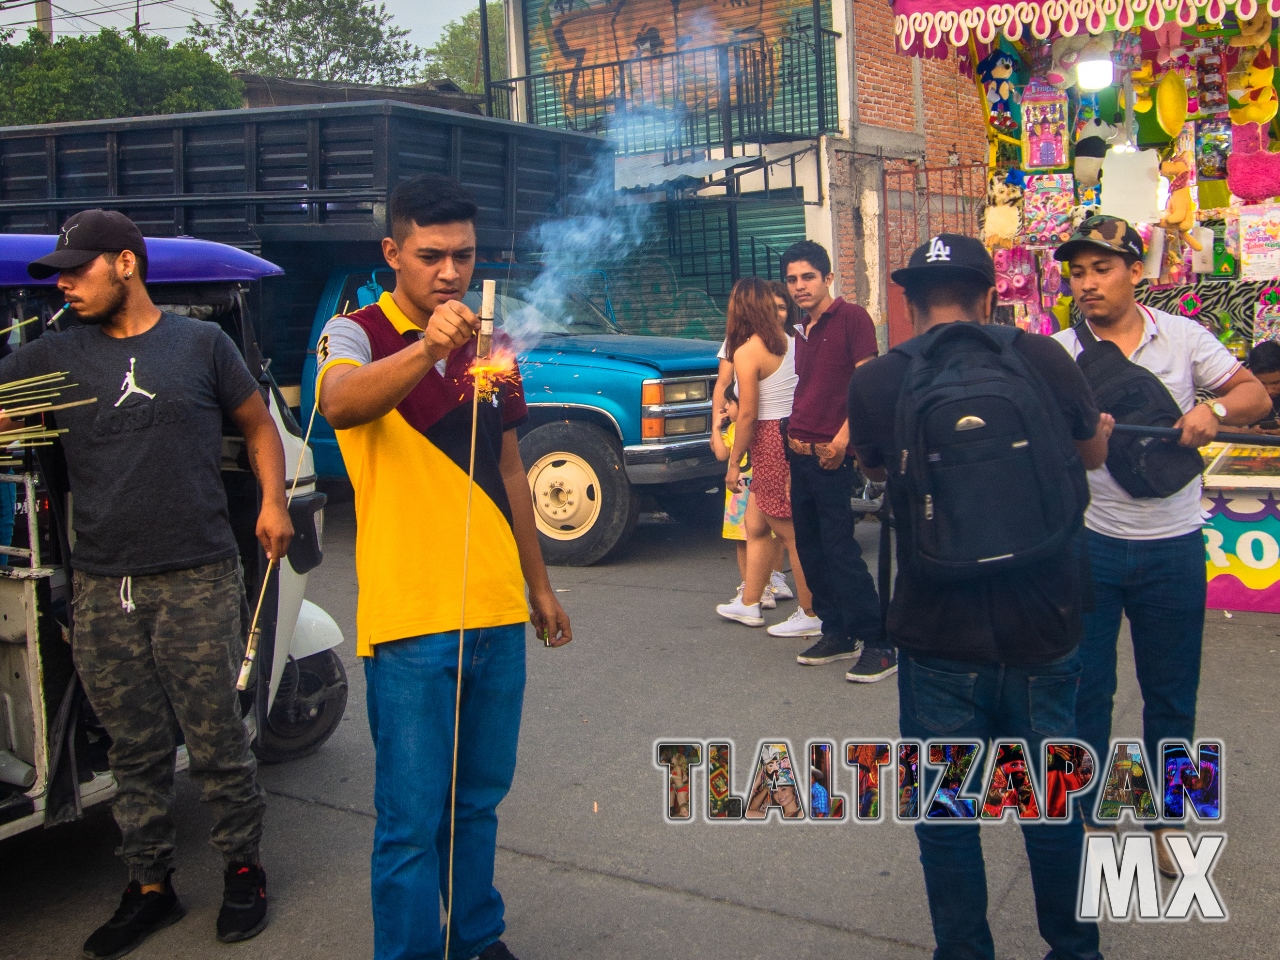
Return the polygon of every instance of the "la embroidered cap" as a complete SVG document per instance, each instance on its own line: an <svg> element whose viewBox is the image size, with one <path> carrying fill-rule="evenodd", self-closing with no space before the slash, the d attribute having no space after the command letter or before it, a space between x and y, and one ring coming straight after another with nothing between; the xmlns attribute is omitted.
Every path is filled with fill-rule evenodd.
<svg viewBox="0 0 1280 960"><path fill-rule="evenodd" d="M956 234L944 233L935 236L914 250L906 267L894 271L891 275L892 281L904 287L925 283L936 283L959 277L971 277L980 279L992 287L996 284L994 263L985 246L976 239Z"/></svg>
<svg viewBox="0 0 1280 960"><path fill-rule="evenodd" d="M1125 256L1132 256L1142 259L1145 255L1143 241L1138 232L1124 219L1107 215L1094 215L1085 219L1066 242L1059 247L1053 256L1059 261L1067 261L1083 248L1092 247Z"/></svg>
<svg viewBox="0 0 1280 960"><path fill-rule="evenodd" d="M141 261L146 259L145 241L138 227L121 212L92 209L75 214L65 222L61 229L53 252L28 264L27 270L32 279L43 280L67 269L73 269L87 263L103 253L116 253L130 249Z"/></svg>

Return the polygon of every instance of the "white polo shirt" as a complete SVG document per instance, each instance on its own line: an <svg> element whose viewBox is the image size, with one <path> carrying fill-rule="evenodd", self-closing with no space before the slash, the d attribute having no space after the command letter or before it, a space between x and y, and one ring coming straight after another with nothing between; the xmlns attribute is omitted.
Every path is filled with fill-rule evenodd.
<svg viewBox="0 0 1280 960"><path fill-rule="evenodd" d="M1237 372L1241 364L1213 335L1196 321L1139 305L1145 319L1142 341L1128 358L1158 376L1185 414L1196 404L1196 390L1216 391ZM1107 536L1135 540L1151 540L1180 536L1199 530L1203 524L1201 513L1201 480L1197 478L1176 494L1166 498L1133 498L1113 479L1105 465L1088 473L1091 501L1085 516L1086 527ZM1074 358L1083 350L1075 331L1069 329L1053 335Z"/></svg>

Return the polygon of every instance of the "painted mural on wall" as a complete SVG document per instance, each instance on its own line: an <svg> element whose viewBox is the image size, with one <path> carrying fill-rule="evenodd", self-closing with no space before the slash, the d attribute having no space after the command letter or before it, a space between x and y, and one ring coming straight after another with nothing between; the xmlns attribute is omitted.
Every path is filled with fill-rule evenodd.
<svg viewBox="0 0 1280 960"><path fill-rule="evenodd" d="M544 75L534 85L531 99L536 122L545 123L559 115L573 129L602 129L608 127L610 117L622 103L630 111L700 112L715 107L718 99L718 63L715 55L696 55L691 52L734 43L734 91L742 89L739 78L748 78L756 96L762 95L769 101L812 60L797 43L812 43L813 5L809 0L530 0L525 6L530 75ZM624 68L599 69L601 65L628 62ZM830 0L824 0L824 20L829 22ZM683 52L691 55L677 59L668 55Z"/></svg>

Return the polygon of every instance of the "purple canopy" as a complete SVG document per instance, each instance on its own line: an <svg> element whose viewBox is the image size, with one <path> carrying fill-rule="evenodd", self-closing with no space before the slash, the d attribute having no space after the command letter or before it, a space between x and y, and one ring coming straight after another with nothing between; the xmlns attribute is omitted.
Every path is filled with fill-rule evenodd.
<svg viewBox="0 0 1280 960"><path fill-rule="evenodd" d="M146 238L148 261L147 284L188 283L209 283L257 280L269 276L283 275L285 270L270 262L238 248L210 241L188 238ZM53 251L58 237L51 235L0 234L0 288L11 287L49 286L56 284L57 276L39 281L31 279L26 269L28 263Z"/></svg>

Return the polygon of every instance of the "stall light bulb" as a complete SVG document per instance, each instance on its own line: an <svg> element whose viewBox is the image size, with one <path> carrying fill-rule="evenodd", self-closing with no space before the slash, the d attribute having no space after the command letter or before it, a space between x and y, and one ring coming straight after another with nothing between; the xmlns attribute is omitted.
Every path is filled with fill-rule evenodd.
<svg viewBox="0 0 1280 960"><path fill-rule="evenodd" d="M1081 90L1087 92L1099 91L1112 85L1114 78L1114 70L1112 61L1108 56L1099 59L1085 60L1077 63L1077 74L1078 84Z"/></svg>

